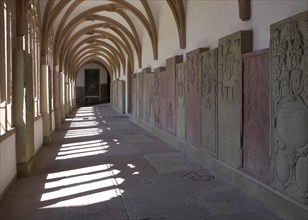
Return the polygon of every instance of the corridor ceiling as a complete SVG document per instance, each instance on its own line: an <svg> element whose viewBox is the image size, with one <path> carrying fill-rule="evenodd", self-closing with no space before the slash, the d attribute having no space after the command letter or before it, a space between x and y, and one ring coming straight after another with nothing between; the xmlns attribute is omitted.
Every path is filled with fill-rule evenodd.
<svg viewBox="0 0 308 220"><path fill-rule="evenodd" d="M158 55L158 44L157 21L162 7L168 7L174 18L174 24L177 27L179 39L179 47L183 50L186 46L186 41L185 37L186 33L184 5L183 0L73 0L41 0L40 5L42 24L42 55L46 56L48 52L48 47L50 36L53 36L53 61L55 66L59 64L59 72L66 70L73 78L83 64L94 62L104 65L111 74L126 72L127 61L133 73L134 63L138 63L139 68L142 68L142 39L145 34L150 40L153 53L153 59L157 61Z"/></svg>

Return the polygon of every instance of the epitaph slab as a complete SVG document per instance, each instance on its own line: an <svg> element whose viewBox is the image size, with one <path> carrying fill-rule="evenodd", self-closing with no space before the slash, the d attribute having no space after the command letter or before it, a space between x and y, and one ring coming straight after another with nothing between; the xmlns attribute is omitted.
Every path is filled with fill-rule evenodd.
<svg viewBox="0 0 308 220"><path fill-rule="evenodd" d="M137 116L139 119L143 119L143 73L139 73L138 75L137 73Z"/></svg>
<svg viewBox="0 0 308 220"><path fill-rule="evenodd" d="M148 81L148 76L151 71L151 68L145 68L143 71L143 90L142 92L143 96L142 101L143 105L142 109L143 107L143 113L142 117L143 121L146 121L147 115L148 98L148 84L149 86Z"/></svg>
<svg viewBox="0 0 308 220"><path fill-rule="evenodd" d="M125 96L125 81L121 80L120 80L118 84L119 86L119 106L118 111L123 114L125 114L125 99L126 101Z"/></svg>
<svg viewBox="0 0 308 220"><path fill-rule="evenodd" d="M186 74L187 76L186 69L186 62L175 65L177 66L176 67L176 136L179 138L183 140L185 139L185 88Z"/></svg>
<svg viewBox="0 0 308 220"><path fill-rule="evenodd" d="M176 82L176 64L182 62L183 58L182 56L177 56L167 59L166 64L166 114L166 130L169 134L174 135L175 135L176 129L176 102L175 98Z"/></svg>
<svg viewBox="0 0 308 220"><path fill-rule="evenodd" d="M201 77L199 67L199 54L207 50L207 48L201 48L203 49L198 49L188 53L187 56L187 71L185 96L185 114L186 128L185 132L186 136L186 141L190 144L196 147L200 148L201 144Z"/></svg>
<svg viewBox="0 0 308 220"><path fill-rule="evenodd" d="M202 150L211 156L217 158L217 78L218 56L218 49L213 49L200 54L201 86L201 136Z"/></svg>
<svg viewBox="0 0 308 220"><path fill-rule="evenodd" d="M154 107L154 126L159 127L159 129L163 119L161 118L163 117L162 114L161 103L162 90L163 86L159 84L161 84L161 79L160 74L165 71L165 68L163 67L159 67L154 70L154 101L153 99Z"/></svg>
<svg viewBox="0 0 308 220"><path fill-rule="evenodd" d="M269 179L269 106L268 102L269 98L269 49L254 52L243 55L243 130L243 168L251 174L260 178L267 183Z"/></svg>
<svg viewBox="0 0 308 220"><path fill-rule="evenodd" d="M219 150L218 159L234 168L240 168L242 164L241 134L242 116L242 61L241 54L253 51L252 50L252 31L240 31L223 38L219 40L218 57L218 133L218 144Z"/></svg>
<svg viewBox="0 0 308 220"><path fill-rule="evenodd" d="M132 114L135 118L137 115L137 81L136 74L133 74L132 81Z"/></svg>
<svg viewBox="0 0 308 220"><path fill-rule="evenodd" d="M154 74L152 73L147 73L145 77L147 91L146 110L146 122L150 123L150 124L154 125Z"/></svg>
<svg viewBox="0 0 308 220"><path fill-rule="evenodd" d="M167 110L166 105L166 71L163 71L158 74L159 78L159 99L158 103L160 115L159 128L165 131L166 131L166 114Z"/></svg>
<svg viewBox="0 0 308 220"><path fill-rule="evenodd" d="M271 174L270 180L272 187L304 204L308 204L308 105L308 18L308 11L302 13L279 22L272 25L270 31L271 37L270 48L271 74L270 78L271 82L271 134Z"/></svg>

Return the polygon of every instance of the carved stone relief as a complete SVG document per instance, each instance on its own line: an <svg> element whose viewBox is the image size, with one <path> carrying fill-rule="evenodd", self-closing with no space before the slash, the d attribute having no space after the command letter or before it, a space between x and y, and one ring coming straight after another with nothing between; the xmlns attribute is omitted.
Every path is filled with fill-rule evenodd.
<svg viewBox="0 0 308 220"><path fill-rule="evenodd" d="M200 54L200 60L201 82L201 131L202 135L201 136L202 148L205 152L214 157L217 157L217 66L218 64L217 49L213 49Z"/></svg>
<svg viewBox="0 0 308 220"><path fill-rule="evenodd" d="M143 106L143 116L142 118L145 122L147 118L147 114L148 98L148 73L152 72L151 71L151 68L145 68L143 71L143 86L142 84L143 90L142 92L143 96L142 100Z"/></svg>
<svg viewBox="0 0 308 220"><path fill-rule="evenodd" d="M166 97L166 71L162 71L158 74L159 78L159 102L158 100L159 105L160 119L159 124L159 128L165 131L166 129L166 118L167 114Z"/></svg>
<svg viewBox="0 0 308 220"><path fill-rule="evenodd" d="M198 49L191 52L187 54L187 74L186 78L185 105L185 109L186 131L185 130L186 137L186 141L190 144L196 147L201 147L201 91L200 82L201 80L199 68L199 54L209 49L203 47L202 49Z"/></svg>
<svg viewBox="0 0 308 220"><path fill-rule="evenodd" d="M147 92L146 90L147 95L146 106L146 121L154 125L154 74L152 73L147 73L146 76L146 84Z"/></svg>
<svg viewBox="0 0 308 220"><path fill-rule="evenodd" d="M125 81L121 80L119 80L118 84L118 88L119 94L118 92L119 98L118 111L123 114L125 114Z"/></svg>
<svg viewBox="0 0 308 220"><path fill-rule="evenodd" d="M176 67L176 136L184 140L185 138L185 91L186 71L186 62L175 65L177 66Z"/></svg>
<svg viewBox="0 0 308 220"><path fill-rule="evenodd" d="M143 73L139 73L138 75L137 73L137 116L139 119L143 119Z"/></svg>
<svg viewBox="0 0 308 220"><path fill-rule="evenodd" d="M176 64L182 62L183 58L182 56L177 56L167 59L166 64L166 113L166 131L171 134L175 136L176 128L176 118L175 120L176 114L176 102L175 98L176 82Z"/></svg>
<svg viewBox="0 0 308 220"><path fill-rule="evenodd" d="M136 109L137 103L137 81L136 74L133 75L132 86L132 114L135 118L137 115L137 107Z"/></svg>
<svg viewBox="0 0 308 220"><path fill-rule="evenodd" d="M240 31L223 38L219 40L218 57L218 136L218 144L219 150L218 159L234 168L240 168L242 165L241 130L242 123L241 119L242 115L242 61L241 57L242 53L252 52L252 31Z"/></svg>
<svg viewBox="0 0 308 220"><path fill-rule="evenodd" d="M154 100L153 99L154 107L154 125L159 128L162 120L161 111L162 111L161 108L160 101L162 95L161 91L162 92L160 88L163 87L159 84L161 84L160 78L160 73L166 69L162 67L158 68L156 68L154 72L154 96L153 94Z"/></svg>
<svg viewBox="0 0 308 220"><path fill-rule="evenodd" d="M302 13L274 24L271 27L271 41L270 45L271 71L271 148L271 186L304 204L308 204L308 94L308 70L307 59L308 35L307 31L308 27L308 11Z"/></svg>
<svg viewBox="0 0 308 220"><path fill-rule="evenodd" d="M269 49L250 53L243 55L243 130L243 168L251 174L261 179L267 183L269 180L269 106L268 102L269 98Z"/></svg>

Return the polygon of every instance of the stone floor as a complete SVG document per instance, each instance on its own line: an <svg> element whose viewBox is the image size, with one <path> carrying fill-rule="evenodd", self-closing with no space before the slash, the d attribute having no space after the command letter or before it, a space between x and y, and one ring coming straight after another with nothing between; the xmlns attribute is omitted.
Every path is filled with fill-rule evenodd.
<svg viewBox="0 0 308 220"><path fill-rule="evenodd" d="M188 219L217 220L233 219L240 220L268 220L281 219L264 207L261 203L247 195L220 177L192 161L182 153L158 138L152 135L132 122L129 117L118 114L107 105L99 105L92 107L84 107L79 109L76 114L66 119L61 130L55 133L54 142L51 146L42 148L38 154L32 175L26 178L20 178L13 184L0 205L0 220L7 220L31 220L46 219L55 220L59 219L72 220L87 219L91 220L106 219L174 220Z"/></svg>

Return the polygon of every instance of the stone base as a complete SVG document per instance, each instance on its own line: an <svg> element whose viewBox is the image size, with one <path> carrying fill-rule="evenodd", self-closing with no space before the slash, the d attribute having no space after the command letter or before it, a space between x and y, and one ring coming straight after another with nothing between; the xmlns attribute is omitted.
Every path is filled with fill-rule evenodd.
<svg viewBox="0 0 308 220"><path fill-rule="evenodd" d="M50 136L46 137L43 138L43 145L46 146L50 146L52 142L53 135L51 134Z"/></svg>
<svg viewBox="0 0 308 220"><path fill-rule="evenodd" d="M275 190L269 186L254 179L246 174L240 170L235 169L199 151L200 150L185 142L137 118L132 118L132 121L136 122L138 125L152 133L154 135L162 139L169 144L174 147L181 151L194 160L200 163L209 169L219 174L227 180L232 183L263 203L264 205L278 214L282 217L288 219L308 219L308 206L301 204L295 200L291 199L286 196Z"/></svg>
<svg viewBox="0 0 308 220"><path fill-rule="evenodd" d="M61 124L56 124L55 129L57 130L61 130L62 126Z"/></svg>
<svg viewBox="0 0 308 220"><path fill-rule="evenodd" d="M17 166L17 176L20 177L26 177L30 176L30 174L32 170L34 163L34 157L32 157L29 161L22 163L18 163Z"/></svg>

